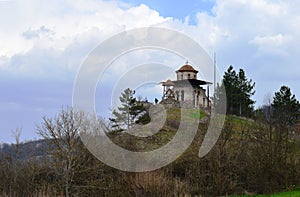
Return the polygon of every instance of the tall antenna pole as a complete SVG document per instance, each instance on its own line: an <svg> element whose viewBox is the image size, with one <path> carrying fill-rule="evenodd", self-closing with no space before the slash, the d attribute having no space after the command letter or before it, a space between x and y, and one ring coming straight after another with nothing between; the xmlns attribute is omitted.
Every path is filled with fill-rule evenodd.
<svg viewBox="0 0 300 197"><path fill-rule="evenodd" d="M216 52L214 52L214 93L216 90Z"/></svg>

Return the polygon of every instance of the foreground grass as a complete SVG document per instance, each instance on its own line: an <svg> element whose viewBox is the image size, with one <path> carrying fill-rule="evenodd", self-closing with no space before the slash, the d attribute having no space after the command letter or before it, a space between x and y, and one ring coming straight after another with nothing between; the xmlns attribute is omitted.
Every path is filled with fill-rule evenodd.
<svg viewBox="0 0 300 197"><path fill-rule="evenodd" d="M273 194L263 195L252 195L250 196L263 197L300 197L300 188L292 191L281 192ZM242 196L231 196L234 197L247 197L251 195L244 195Z"/></svg>

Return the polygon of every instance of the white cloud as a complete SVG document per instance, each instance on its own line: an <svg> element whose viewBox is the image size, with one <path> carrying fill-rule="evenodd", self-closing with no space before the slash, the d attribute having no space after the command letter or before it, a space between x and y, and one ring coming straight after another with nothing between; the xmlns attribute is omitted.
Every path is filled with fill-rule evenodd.
<svg viewBox="0 0 300 197"><path fill-rule="evenodd" d="M282 46L289 43L287 43L290 39L291 41L291 37L289 36L285 36L281 34L277 34L279 35L269 36L257 36L252 40L248 43L259 45L257 46L262 46L262 45L270 47L278 47Z"/></svg>
<svg viewBox="0 0 300 197"><path fill-rule="evenodd" d="M62 2L58 0L41 2L36 0L20 1L17 0L4 7L0 7L0 12L4 16L0 21L1 28L0 37L0 53L1 59L0 64L0 69L14 73L25 74L36 72L41 73L45 68L63 70L67 68L77 69L79 65L88 52L94 48L99 42L118 32L131 28L147 26L160 23L166 20L155 11L150 9L144 5L129 8L124 4L116 2L108 1L88 0L83 2L79 0ZM11 13L17 13L14 17ZM44 72L48 75L52 73ZM43 54L45 58L43 62Z"/></svg>
<svg viewBox="0 0 300 197"><path fill-rule="evenodd" d="M53 31L47 28L44 25L39 28L34 30L33 30L30 28L26 31L21 34L27 39L39 38L42 35L51 36L55 34Z"/></svg>
<svg viewBox="0 0 300 197"><path fill-rule="evenodd" d="M212 57L213 51L217 51L218 64L223 72L229 64L244 68L251 78L260 80L260 73L268 73L276 68L280 69L284 63L285 71L280 74L274 71L272 77L286 79L291 75L289 71L294 70L292 74L299 73L300 69L297 65L300 59L298 55L300 47L296 44L300 42L300 15L298 11L300 6L298 2L290 0L285 1L275 0L255 0L251 1L241 0L217 0L212 12L201 12L197 14L197 25L189 25L189 15L182 21L172 18L161 17L158 12L144 5L132 7L119 1L86 0L83 4L81 0L69 0L62 2L57 0L42 2L35 0L14 1L0 9L3 16L0 20L0 24L3 28L0 33L1 44L0 49L0 66L1 72L17 73L21 75L33 75L47 76L52 75L63 78L71 73L74 75L80 64L88 53L102 41L123 30L154 25L173 29L185 33L201 44ZM124 71L125 67L115 72Z"/></svg>
<svg viewBox="0 0 300 197"><path fill-rule="evenodd" d="M291 54L289 54L287 46L289 46L289 42L294 39L289 35L285 35L279 34L278 35L270 36L257 36L252 40L249 41L250 45L251 44L257 45L258 49L256 57L257 56L262 56L268 54L279 55L285 57L287 57Z"/></svg>

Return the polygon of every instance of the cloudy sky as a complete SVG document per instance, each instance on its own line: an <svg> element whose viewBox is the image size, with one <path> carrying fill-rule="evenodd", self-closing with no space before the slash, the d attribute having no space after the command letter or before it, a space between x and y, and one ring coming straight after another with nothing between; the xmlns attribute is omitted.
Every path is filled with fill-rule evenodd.
<svg viewBox="0 0 300 197"><path fill-rule="evenodd" d="M22 140L38 138L35 132L36 125L40 123L43 116L54 117L62 107L72 106L72 98L73 84L80 66L89 53L103 41L120 32L134 28L154 26L168 28L185 34L200 44L211 57L215 51L217 55L217 64L221 74L232 64L237 71L240 67L245 70L247 76L256 82L256 93L254 97L257 107L263 103L266 95L273 95L283 84L289 86L300 100L300 65L300 44L300 2L292 0L188 0L182 1L162 0L118 0L114 1L104 0L48 0L0 0L0 117L0 142L13 142L12 131L19 127L23 129ZM162 57L161 63L170 65L174 69L179 68L186 60L167 54L162 55L149 51L138 51L114 63L109 72L111 76L102 83L103 88L96 92L97 99L109 100L105 91L117 80L122 81L122 74L129 69L124 62L140 57L144 59L156 57L155 62L159 61L158 57ZM158 95L159 88L150 84L145 84L139 93L148 96L149 100ZM170 71L162 68L159 72Z"/></svg>

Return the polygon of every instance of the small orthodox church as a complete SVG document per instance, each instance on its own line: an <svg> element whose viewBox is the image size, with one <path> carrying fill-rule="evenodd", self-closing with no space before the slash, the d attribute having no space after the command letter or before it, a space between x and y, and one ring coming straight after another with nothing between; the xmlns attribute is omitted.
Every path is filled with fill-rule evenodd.
<svg viewBox="0 0 300 197"><path fill-rule="evenodd" d="M172 81L170 79L164 82L159 83L163 86L163 95L161 103L166 105L170 107L179 107L179 106L187 108L211 108L211 102L209 98L209 86L213 83L202 80L197 79L197 75L198 71L193 68L187 61L185 65L184 65L176 71L177 76L177 80ZM207 90L203 88L206 86Z"/></svg>

